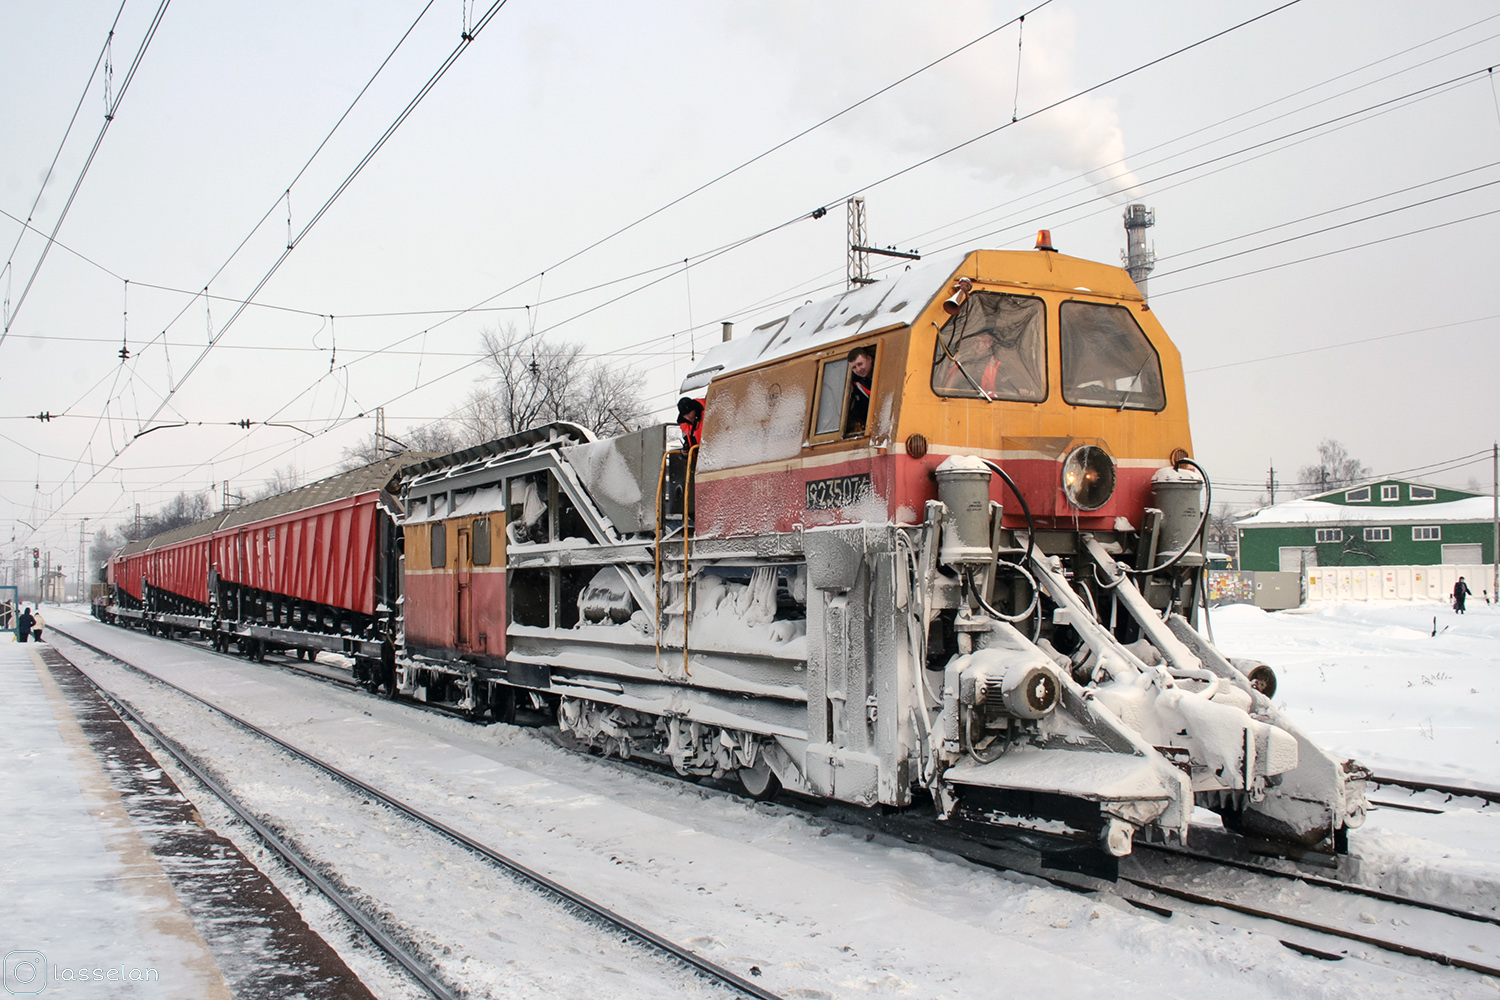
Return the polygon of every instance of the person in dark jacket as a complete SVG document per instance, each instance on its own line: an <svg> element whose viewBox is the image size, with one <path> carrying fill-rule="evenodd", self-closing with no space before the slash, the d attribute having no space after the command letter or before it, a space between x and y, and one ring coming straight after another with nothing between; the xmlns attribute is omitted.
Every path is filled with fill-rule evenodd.
<svg viewBox="0 0 1500 1000"><path fill-rule="evenodd" d="M1465 605L1466 597L1472 592L1466 583L1464 577L1461 576L1455 586L1453 592L1453 603L1454 609L1457 613L1461 614L1465 613Z"/></svg>
<svg viewBox="0 0 1500 1000"><path fill-rule="evenodd" d="M870 402L875 355L873 346L861 346L850 351L847 357L850 374L849 402L844 431L846 436L861 433L865 430Z"/></svg>
<svg viewBox="0 0 1500 1000"><path fill-rule="evenodd" d="M29 641L35 620L29 607L24 609L17 622L18 636L20 642L24 643Z"/></svg>

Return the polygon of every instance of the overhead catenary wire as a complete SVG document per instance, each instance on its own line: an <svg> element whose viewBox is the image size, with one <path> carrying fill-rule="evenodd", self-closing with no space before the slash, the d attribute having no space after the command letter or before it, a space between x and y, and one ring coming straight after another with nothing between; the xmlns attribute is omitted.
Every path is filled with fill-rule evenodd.
<svg viewBox="0 0 1500 1000"><path fill-rule="evenodd" d="M0 272L11 274L16 255L56 168L82 108L110 48L114 34L118 26L128 0L122 0L112 23L56 150L38 186L37 193L28 211L27 217ZM7 295L3 317L0 317L5 328L9 327L9 301Z"/></svg>
<svg viewBox="0 0 1500 1000"><path fill-rule="evenodd" d="M505 4L508 0L495 0L466 37L454 48L403 109L310 219L268 270L246 299L252 300L282 265L300 240L307 235L431 91ZM146 428L162 414L181 387L201 365L217 342L217 339L207 345L184 374L169 389L149 418L142 422ZM221 340L247 307L242 304L220 328L216 337ZM119 455L118 451L88 478L89 483ZM163 8L170 0L163 0ZM128 441L120 450L129 446Z"/></svg>
<svg viewBox="0 0 1500 1000"><path fill-rule="evenodd" d="M100 149L107 133L151 43L154 38L171 0L162 0L140 44L118 92L108 106L103 124L71 190L58 215L48 241L44 242L43 247L19 298L8 312L0 329L0 345L2 345L22 308L51 250L52 240L61 229Z"/></svg>

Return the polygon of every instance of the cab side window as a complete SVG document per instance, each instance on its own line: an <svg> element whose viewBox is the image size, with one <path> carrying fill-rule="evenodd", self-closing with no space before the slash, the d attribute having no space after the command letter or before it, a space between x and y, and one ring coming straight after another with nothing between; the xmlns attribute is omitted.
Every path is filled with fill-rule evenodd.
<svg viewBox="0 0 1500 1000"><path fill-rule="evenodd" d="M841 426L848 379L848 361L840 358L825 362L820 371L813 436L814 440L827 437L838 432Z"/></svg>
<svg viewBox="0 0 1500 1000"><path fill-rule="evenodd" d="M938 396L995 399L1038 402L1047 398L1044 303L1037 298L976 290L967 297L960 308L939 331L934 357L932 388Z"/></svg>
<svg viewBox="0 0 1500 1000"><path fill-rule="evenodd" d="M813 427L810 441L817 443L866 435L867 430L877 348L873 344L853 348L845 357L836 357L822 362L819 370Z"/></svg>
<svg viewBox="0 0 1500 1000"><path fill-rule="evenodd" d="M1064 399L1068 404L1161 411L1166 405L1160 358L1129 309L1122 306L1073 301L1063 303L1060 310L1061 360Z"/></svg>

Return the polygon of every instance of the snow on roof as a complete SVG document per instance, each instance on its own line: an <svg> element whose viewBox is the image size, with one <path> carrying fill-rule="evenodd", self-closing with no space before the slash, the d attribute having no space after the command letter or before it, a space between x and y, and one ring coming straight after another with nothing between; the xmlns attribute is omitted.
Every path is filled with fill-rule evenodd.
<svg viewBox="0 0 1500 1000"><path fill-rule="evenodd" d="M967 253L943 255L903 273L894 280L883 280L858 287L837 297L803 305L787 316L756 328L748 334L720 344L706 352L701 364L686 376L680 390L687 395L702 389L715 377L815 347L913 322L938 293L946 291L950 279L968 257Z"/></svg>
<svg viewBox="0 0 1500 1000"><path fill-rule="evenodd" d="M1474 496L1454 501L1396 505L1373 502L1368 505L1334 504L1312 498L1302 498L1265 508L1236 522L1238 528L1348 523L1353 522L1388 524L1421 524L1441 522L1487 522L1493 519L1493 501L1491 497Z"/></svg>

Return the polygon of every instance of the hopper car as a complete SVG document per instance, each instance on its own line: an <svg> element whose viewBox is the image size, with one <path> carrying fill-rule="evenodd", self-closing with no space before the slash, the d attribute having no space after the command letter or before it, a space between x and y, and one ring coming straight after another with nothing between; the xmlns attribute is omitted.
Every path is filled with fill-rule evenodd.
<svg viewBox="0 0 1500 1000"><path fill-rule="evenodd" d="M95 616L112 623L132 624L169 637L176 631L202 634L221 652L233 647L252 658L263 659L266 651L293 651L309 658L322 650L352 657L359 676L372 679L394 670L396 606L400 587L399 534L395 527L400 470L413 462L408 458L390 458L280 495L224 511L212 518L129 543L112 556L104 569L107 599L93 602Z"/></svg>
<svg viewBox="0 0 1500 1000"><path fill-rule="evenodd" d="M560 422L446 456L385 465L370 559L351 560L350 572L375 572L365 610L334 631L323 600L301 618L350 644L357 674L372 688L512 721L519 705L551 711L571 738L604 754L651 759L684 774L732 778L754 797L781 790L872 807L923 807L980 836L1003 832L1113 859L1138 840L1184 842L1194 807L1208 808L1251 841L1290 851L1340 852L1364 815L1366 770L1317 746L1271 702L1276 677L1267 665L1225 657L1201 631L1208 479L1193 457L1180 354L1124 270L1060 254L1041 240L1037 251L976 251L923 263L895 276L804 307L708 350L681 387L705 406L701 431L684 440L670 424L609 438ZM220 530L122 552L111 565L117 592L156 610L188 596L193 614L230 641L300 646L287 629L298 608L270 577L217 561L243 550L214 543ZM218 572L219 588L186 594L145 566L175 546L198 546L187 586ZM121 599L109 615L145 614Z"/></svg>

